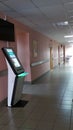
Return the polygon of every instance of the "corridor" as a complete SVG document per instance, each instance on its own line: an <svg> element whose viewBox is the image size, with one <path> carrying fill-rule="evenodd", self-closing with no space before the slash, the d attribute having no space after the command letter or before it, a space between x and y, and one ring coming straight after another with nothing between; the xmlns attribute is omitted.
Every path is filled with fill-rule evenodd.
<svg viewBox="0 0 73 130"><path fill-rule="evenodd" d="M27 100L28 102L25 107L19 108L9 108L5 106L0 108L0 129L3 130L73 130L73 66L71 66L68 64L64 65L61 65L55 68L54 70L50 71L44 75L40 78L35 81L32 85L24 85L23 90L22 99Z"/></svg>

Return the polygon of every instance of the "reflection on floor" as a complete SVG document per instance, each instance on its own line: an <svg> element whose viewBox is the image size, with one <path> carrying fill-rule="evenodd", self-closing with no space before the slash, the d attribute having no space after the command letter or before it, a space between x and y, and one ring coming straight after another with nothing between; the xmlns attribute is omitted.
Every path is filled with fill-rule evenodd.
<svg viewBox="0 0 73 130"><path fill-rule="evenodd" d="M30 85L24 85L23 91L23 95L22 99L27 100L29 101L25 107L21 108L8 108L6 107L0 108L0 129L3 130L73 130L73 69L72 65L71 67L67 65L61 65L61 66L56 68L52 71L49 72L45 75L37 80L36 81L34 84Z"/></svg>

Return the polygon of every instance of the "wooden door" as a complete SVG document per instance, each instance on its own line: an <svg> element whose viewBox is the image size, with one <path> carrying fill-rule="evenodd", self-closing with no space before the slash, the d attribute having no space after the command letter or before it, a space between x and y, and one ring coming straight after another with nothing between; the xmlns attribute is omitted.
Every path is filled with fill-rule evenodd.
<svg viewBox="0 0 73 130"><path fill-rule="evenodd" d="M50 69L53 69L53 49L54 48L50 47Z"/></svg>

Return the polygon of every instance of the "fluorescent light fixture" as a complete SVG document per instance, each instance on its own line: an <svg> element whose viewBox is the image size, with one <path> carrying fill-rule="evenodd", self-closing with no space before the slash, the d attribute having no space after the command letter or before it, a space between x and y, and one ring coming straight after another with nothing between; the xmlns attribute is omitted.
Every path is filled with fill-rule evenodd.
<svg viewBox="0 0 73 130"><path fill-rule="evenodd" d="M67 42L72 43L73 41L73 40L71 40Z"/></svg>
<svg viewBox="0 0 73 130"><path fill-rule="evenodd" d="M68 21L63 21L65 22L61 22L55 23L59 26L64 26L69 24Z"/></svg>
<svg viewBox="0 0 73 130"><path fill-rule="evenodd" d="M64 38L69 38L73 37L73 35L68 35L64 36Z"/></svg>

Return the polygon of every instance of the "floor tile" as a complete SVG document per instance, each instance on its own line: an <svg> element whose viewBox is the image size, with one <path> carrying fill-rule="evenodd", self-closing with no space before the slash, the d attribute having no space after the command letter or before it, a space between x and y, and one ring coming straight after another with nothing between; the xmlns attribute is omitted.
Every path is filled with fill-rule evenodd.
<svg viewBox="0 0 73 130"><path fill-rule="evenodd" d="M60 66L58 68L58 66L52 71L50 71L44 75L40 78L36 80L33 84L28 85L24 84L22 95L22 99L28 101L27 105L25 107L21 108L10 108L5 106L0 108L0 129L3 130L73 130L73 69L72 65L71 67L67 65L62 65Z"/></svg>

